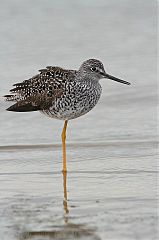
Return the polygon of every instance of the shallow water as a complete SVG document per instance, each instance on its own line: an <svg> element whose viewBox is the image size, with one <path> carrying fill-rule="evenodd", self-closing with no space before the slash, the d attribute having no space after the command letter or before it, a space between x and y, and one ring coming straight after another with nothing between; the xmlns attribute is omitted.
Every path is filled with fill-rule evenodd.
<svg viewBox="0 0 159 240"><path fill-rule="evenodd" d="M5 111L7 104L0 100L1 115L0 120L0 207L0 229L2 240L17 240L32 239L36 240L65 239L117 240L138 239L149 240L158 238L157 225L157 176L158 172L157 163L157 112L156 51L156 4L148 0L134 1L127 0L99 1L54 1L21 0L9 1L1 1L0 17L1 25L0 30L1 38L0 49L1 55L0 62L1 96L7 93L12 84L35 75L37 70L48 65L58 65L74 69L79 67L80 63L87 58L94 57L101 59L109 73L131 82L132 86L126 86L111 81L101 80L103 94L96 108L85 116L69 122L67 134L67 148L68 170L67 176L61 174L61 148L60 135L63 122L47 118L39 113L13 113Z"/></svg>

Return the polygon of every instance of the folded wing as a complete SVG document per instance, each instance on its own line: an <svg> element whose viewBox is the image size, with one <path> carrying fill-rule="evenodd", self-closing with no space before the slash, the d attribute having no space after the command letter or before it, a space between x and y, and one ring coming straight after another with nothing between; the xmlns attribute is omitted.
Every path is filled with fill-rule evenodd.
<svg viewBox="0 0 159 240"><path fill-rule="evenodd" d="M51 106L52 106L54 100L62 95L63 91L64 91L65 83L68 79L68 77L69 71L63 69L58 67L48 67L45 69L39 70L40 74L37 75L28 80L24 80L23 82L14 84L14 88L10 89L11 94L3 96L5 97L7 101L11 101L16 102L6 110L10 111L22 112L35 111L47 109Z"/></svg>

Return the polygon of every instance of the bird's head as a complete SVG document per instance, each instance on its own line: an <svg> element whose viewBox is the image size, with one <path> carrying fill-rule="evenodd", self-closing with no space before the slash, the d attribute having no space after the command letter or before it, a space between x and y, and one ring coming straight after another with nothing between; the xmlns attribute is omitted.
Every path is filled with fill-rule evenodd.
<svg viewBox="0 0 159 240"><path fill-rule="evenodd" d="M82 63L82 65L81 65L79 70L80 74L87 76L89 75L92 79L99 80L103 78L111 79L112 80L125 84L130 85L130 83L121 79L115 77L111 75L110 75L107 73L106 72L102 63L102 62L96 59L89 59Z"/></svg>

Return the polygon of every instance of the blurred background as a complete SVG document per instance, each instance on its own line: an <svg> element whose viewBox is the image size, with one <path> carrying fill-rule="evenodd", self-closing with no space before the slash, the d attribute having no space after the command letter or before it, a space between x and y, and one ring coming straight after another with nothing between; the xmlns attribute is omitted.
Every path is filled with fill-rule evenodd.
<svg viewBox="0 0 159 240"><path fill-rule="evenodd" d="M154 127L157 112L154 106L156 99L155 95L157 91L156 70L156 59L157 55L156 46L156 16L155 1L152 2L143 0L132 2L131 0L93 1L46 1L20 1L15 0L13 1L1 1L1 26L0 30L1 38L0 50L1 54L0 64L1 70L1 95L7 94L13 83L19 82L29 78L38 73L37 70L49 65L61 66L66 68L77 69L84 60L91 58L95 58L99 59L103 62L108 73L131 82L132 86L125 86L106 80L101 81L103 89L103 95L98 106L91 112L87 115L70 123L69 137L68 140L75 141L84 140L83 138L91 139L96 138L93 128L97 129L97 135L103 140L128 134L135 134L135 137L147 137L150 133L150 129L155 135L156 131ZM2 145L17 143L52 143L54 138L59 143L59 129L63 123L56 120L48 119L44 118L40 113L34 113L28 114L24 113L20 114L1 111L1 132L0 141ZM80 133L77 131L80 127Z"/></svg>
<svg viewBox="0 0 159 240"><path fill-rule="evenodd" d="M0 188L1 202L0 214L2 214L0 229L4 239L18 239L20 232L46 230L52 232L60 228L68 240L68 236L63 228L66 224L63 220L62 198L61 149L60 150L62 121L47 118L38 112L28 113L21 113L7 112L8 103L3 100L2 96L7 94L14 83L23 81L37 74L39 69L49 65L73 69L78 69L83 61L90 58L96 58L102 61L108 73L125 80L131 82L131 87L107 80L101 80L103 91L102 96L97 106L87 115L69 122L67 137L68 149L68 181L70 213L67 217L71 219L71 224L76 227L81 239L157 239L157 209L156 205L157 183L157 41L157 2L146 0L86 0L75 1L71 0L62 1L54 0L1 0L0 17L0 51L1 55L0 62L0 94L1 98L0 105L1 112L0 117L0 164L1 171L0 176L2 184ZM27 239L41 239L36 234ZM69 239L72 235L72 226L69 225ZM82 223L87 231L81 230ZM46 239L52 239L50 234Z"/></svg>

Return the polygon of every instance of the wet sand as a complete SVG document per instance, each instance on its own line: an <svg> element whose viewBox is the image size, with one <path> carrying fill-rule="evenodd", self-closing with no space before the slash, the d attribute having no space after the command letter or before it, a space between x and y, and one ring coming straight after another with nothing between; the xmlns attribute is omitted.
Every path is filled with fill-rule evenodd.
<svg viewBox="0 0 159 240"><path fill-rule="evenodd" d="M108 142L104 144L72 144L68 145L68 166L69 170L66 177L61 172L61 151L60 146L54 145L42 146L35 145L15 147L16 146L5 147L1 147L1 153L3 156L3 162L0 175L1 185L0 189L1 195L1 230L6 239L95 239L142 239L157 239L156 231L157 227L157 202L156 197L157 175L155 155L155 146L154 142L147 141L135 142ZM145 149L149 149L149 154L145 154Z"/></svg>

